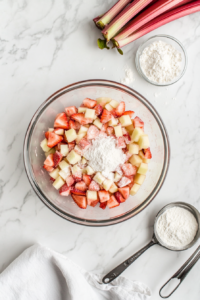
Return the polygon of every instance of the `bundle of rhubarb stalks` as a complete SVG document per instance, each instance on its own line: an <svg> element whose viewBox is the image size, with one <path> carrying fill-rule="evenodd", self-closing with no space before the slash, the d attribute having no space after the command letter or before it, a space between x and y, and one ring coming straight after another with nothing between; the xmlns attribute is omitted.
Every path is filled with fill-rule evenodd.
<svg viewBox="0 0 200 300"><path fill-rule="evenodd" d="M100 49L109 48L108 44L111 40L114 48L116 47L119 53L123 54L121 48L146 34L163 25L172 21L193 13L200 11L200 0L130 0L120 0L104 14L93 19L94 22L101 31L104 39L98 39L98 45Z"/></svg>

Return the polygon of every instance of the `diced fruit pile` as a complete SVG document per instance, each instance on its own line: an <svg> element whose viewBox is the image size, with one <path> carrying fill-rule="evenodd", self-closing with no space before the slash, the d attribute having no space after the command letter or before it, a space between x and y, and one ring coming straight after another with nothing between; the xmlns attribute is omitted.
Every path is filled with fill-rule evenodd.
<svg viewBox="0 0 200 300"><path fill-rule="evenodd" d="M116 101L109 98L102 97L95 100L86 98L78 109L74 106L66 107L64 112L57 115L54 124L54 128L50 128L45 134L45 138L40 145L44 152L46 157L43 168L48 172L53 183L54 188L58 190L61 196L71 196L76 204L81 208L85 209L89 205L94 207L99 203L100 208L104 209L107 207L112 208L117 206L126 201L130 194L135 195L145 179L149 161L152 157L150 149L148 136L144 132L144 122L137 116L132 120L134 111L125 111L125 103ZM118 166L113 175L113 180L105 178L101 172L95 172L84 157L84 153L91 145L94 138L111 136L116 142L116 147L120 147L126 156L126 160L124 164Z"/></svg>

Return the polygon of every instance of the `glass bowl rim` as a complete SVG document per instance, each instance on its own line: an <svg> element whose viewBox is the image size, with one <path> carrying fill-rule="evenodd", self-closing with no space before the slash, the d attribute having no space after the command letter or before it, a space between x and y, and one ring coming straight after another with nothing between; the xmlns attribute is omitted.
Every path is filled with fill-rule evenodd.
<svg viewBox="0 0 200 300"><path fill-rule="evenodd" d="M80 81L66 86L62 88L54 93L43 102L36 111L33 116L28 126L25 136L24 140L23 153L23 157L25 169L28 179L32 187L36 194L45 205L55 213L65 219L74 223L87 226L99 227L104 226L114 225L127 220L131 218L140 212L150 204L157 194L162 186L166 177L168 171L170 159L170 146L167 131L163 122L160 116L157 111L149 101L140 94L131 88L127 86L117 82L109 80L99 79L90 79L88 80ZM154 117L160 129L163 138L164 148L164 161L162 171L157 183L155 187L143 202L135 208L129 211L123 215L108 219L102 220L88 220L74 216L65 212L57 207L45 196L40 188L37 183L34 177L29 159L29 146L33 130L36 124L38 119L42 113L48 106L50 104L60 96L72 90L76 90L77 88L88 87L92 86L103 86L111 88L119 89L132 96L137 98L137 100L141 101L151 113Z"/></svg>
<svg viewBox="0 0 200 300"><path fill-rule="evenodd" d="M163 34L158 34L160 35L155 35L149 38L139 46L137 51L136 53L135 60L136 68L140 76L146 80L146 81L155 86L168 86L172 85L177 82L182 78L186 71L187 70L188 60L187 52L184 46L179 40L172 36ZM177 77L177 79L169 83L164 84L160 84L152 81L148 79L148 77L144 74L140 65L139 54L139 53L141 49L146 43L152 39L156 38L160 38L158 37L166 38L170 39L177 43L181 48L183 52L185 59L185 64L180 76Z"/></svg>

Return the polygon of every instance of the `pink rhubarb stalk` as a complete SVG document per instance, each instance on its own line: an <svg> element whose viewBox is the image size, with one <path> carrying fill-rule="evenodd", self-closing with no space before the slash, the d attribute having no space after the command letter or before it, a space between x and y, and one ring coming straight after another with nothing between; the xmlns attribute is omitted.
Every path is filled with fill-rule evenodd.
<svg viewBox="0 0 200 300"><path fill-rule="evenodd" d="M191 2L191 0L173 0L175 1L169 0L161 0L152 5L127 24L122 31L113 38L114 41L119 42L119 40L125 39L126 38L134 32L155 18L168 11L186 3Z"/></svg>
<svg viewBox="0 0 200 300"><path fill-rule="evenodd" d="M152 20L142 27L140 29L129 36L127 38L120 40L117 42L114 41L114 45L120 48L132 42L159 27L172 21L180 18L193 13L200 11L200 0L196 0L191 3L181 6L167 12Z"/></svg>
<svg viewBox="0 0 200 300"><path fill-rule="evenodd" d="M119 0L114 6L110 8L110 10L101 16L94 19L93 20L98 28L102 29L109 23L113 20L115 16L121 12L132 0Z"/></svg>
<svg viewBox="0 0 200 300"><path fill-rule="evenodd" d="M134 1L118 14L109 25L108 25L103 29L102 33L108 42L112 37L116 35L123 26L129 21L138 13L145 7L150 3L153 1L151 0L134 0Z"/></svg>

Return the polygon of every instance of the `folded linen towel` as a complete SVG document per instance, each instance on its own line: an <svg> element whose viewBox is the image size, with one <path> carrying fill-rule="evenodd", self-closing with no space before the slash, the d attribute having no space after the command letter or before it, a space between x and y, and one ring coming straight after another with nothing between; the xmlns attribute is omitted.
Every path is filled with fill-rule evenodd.
<svg viewBox="0 0 200 300"><path fill-rule="evenodd" d="M47 248L40 245L34 245L27 249L4 270L0 275L0 300L111 300L148 300L151 296L151 292L149 288L142 283L127 279L121 276L119 277L111 283L106 285L101 282L103 275L96 275L82 269L66 257Z"/></svg>

